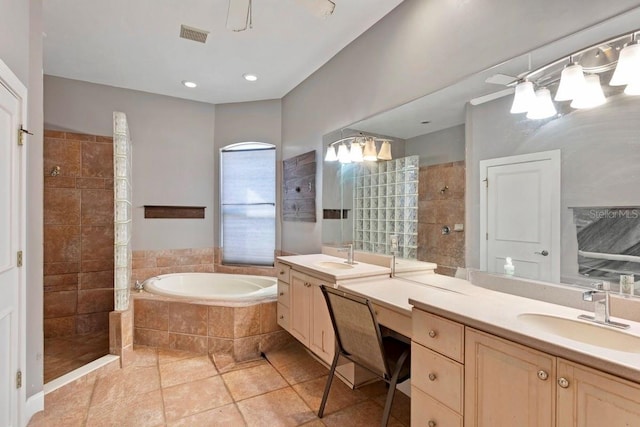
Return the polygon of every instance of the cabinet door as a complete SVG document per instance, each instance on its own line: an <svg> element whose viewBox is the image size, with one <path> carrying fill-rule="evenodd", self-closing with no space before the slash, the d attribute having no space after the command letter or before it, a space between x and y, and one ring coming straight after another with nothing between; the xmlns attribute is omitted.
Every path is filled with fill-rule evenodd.
<svg viewBox="0 0 640 427"><path fill-rule="evenodd" d="M557 426L596 427L640 426L640 385L567 361L558 359L558 385L557 389L558 407Z"/></svg>
<svg viewBox="0 0 640 427"><path fill-rule="evenodd" d="M290 277L291 280L289 289L291 306L290 307L289 332L306 346L309 347L310 341L310 319L311 299L312 295L311 290L311 285L306 275L292 270Z"/></svg>
<svg viewBox="0 0 640 427"><path fill-rule="evenodd" d="M549 355L466 327L465 360L465 426L492 427L521 427L528 426L532 427L553 426L555 417L555 358Z"/></svg>
<svg viewBox="0 0 640 427"><path fill-rule="evenodd" d="M311 350L323 359L326 363L331 363L335 352L335 335L328 310L325 299L319 286L320 282L316 281L312 281L312 303L311 320L312 324L311 328L310 345Z"/></svg>

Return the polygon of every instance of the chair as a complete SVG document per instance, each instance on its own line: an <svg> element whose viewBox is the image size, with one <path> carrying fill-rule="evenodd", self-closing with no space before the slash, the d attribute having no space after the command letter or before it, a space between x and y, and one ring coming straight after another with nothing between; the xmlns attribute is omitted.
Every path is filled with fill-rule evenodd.
<svg viewBox="0 0 640 427"><path fill-rule="evenodd" d="M392 337L383 337L372 306L369 300L346 292L321 285L320 287L326 301L336 338L336 350L317 417L322 417L339 358L343 357L381 377L389 385L381 426L386 426L388 421L397 383L408 379L410 375L410 344L401 341Z"/></svg>

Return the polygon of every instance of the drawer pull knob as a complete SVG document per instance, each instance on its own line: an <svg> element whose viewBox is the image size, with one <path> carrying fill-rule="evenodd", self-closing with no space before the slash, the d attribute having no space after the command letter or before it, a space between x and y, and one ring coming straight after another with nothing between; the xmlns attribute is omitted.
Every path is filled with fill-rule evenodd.
<svg viewBox="0 0 640 427"><path fill-rule="evenodd" d="M283 271L282 269L279 273L280 275L284 275L285 273L284 269Z"/></svg>
<svg viewBox="0 0 640 427"><path fill-rule="evenodd" d="M548 374L547 372L543 370L539 370L537 373L538 378L544 381L548 379Z"/></svg>
<svg viewBox="0 0 640 427"><path fill-rule="evenodd" d="M284 319L284 315L280 315L279 318L283 320Z"/></svg>
<svg viewBox="0 0 640 427"><path fill-rule="evenodd" d="M558 385L563 388L568 388L569 386L569 382L566 378L562 377L561 376L558 380Z"/></svg>
<svg viewBox="0 0 640 427"><path fill-rule="evenodd" d="M428 377L430 381L435 381L437 377L435 373L430 373L429 372Z"/></svg>
<svg viewBox="0 0 640 427"><path fill-rule="evenodd" d="M437 332L434 330L430 330L428 333L429 337L434 338L437 336Z"/></svg>
<svg viewBox="0 0 640 427"><path fill-rule="evenodd" d="M285 293L281 291L279 294L281 296L285 295L283 294Z"/></svg>
<svg viewBox="0 0 640 427"><path fill-rule="evenodd" d="M437 424L436 421L432 420L429 420L428 423L428 427L436 427Z"/></svg>

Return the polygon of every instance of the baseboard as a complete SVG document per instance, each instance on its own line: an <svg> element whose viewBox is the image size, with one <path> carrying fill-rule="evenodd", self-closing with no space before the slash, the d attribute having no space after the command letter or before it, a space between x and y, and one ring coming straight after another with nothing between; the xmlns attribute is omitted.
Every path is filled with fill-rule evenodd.
<svg viewBox="0 0 640 427"><path fill-rule="evenodd" d="M24 408L24 419L22 425L28 425L31 418L36 413L44 410L44 401L45 395L44 391L41 391L27 398Z"/></svg>

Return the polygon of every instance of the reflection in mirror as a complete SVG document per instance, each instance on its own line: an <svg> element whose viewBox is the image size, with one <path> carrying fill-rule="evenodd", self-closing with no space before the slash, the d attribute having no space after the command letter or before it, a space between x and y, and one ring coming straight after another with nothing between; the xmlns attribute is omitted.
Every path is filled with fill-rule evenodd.
<svg viewBox="0 0 640 427"><path fill-rule="evenodd" d="M547 151L560 150L560 212L558 217L560 234L560 275L562 283L587 284L602 276L617 285L620 277L633 275L640 280L640 219L625 214L625 225L591 225L589 233L584 233L584 215L599 215L603 212L619 212L623 208L635 212L640 203L640 192L636 189L640 178L640 119L640 97L624 93L624 86L608 86L615 67L591 67L590 72L599 76L606 100L605 104L589 109L572 108L571 101L554 101L557 114L539 121L528 119L526 113L511 114L513 89L518 77L573 53L635 29L640 16L637 9L471 76L453 85L392 110L351 125L352 130L391 136L405 141L403 156L419 155L418 259L438 263L438 272L453 275L457 267L479 269L481 262L481 241L487 237L481 234L480 213L480 161ZM546 70L544 84L552 96L556 94L560 73L567 63L558 63ZM343 190L353 183L344 181L341 194L352 194L353 190ZM353 235L343 234L340 241L353 240ZM341 200L353 209L352 201ZM546 248L539 247L534 251L542 253Z"/></svg>

